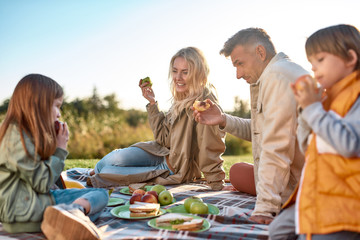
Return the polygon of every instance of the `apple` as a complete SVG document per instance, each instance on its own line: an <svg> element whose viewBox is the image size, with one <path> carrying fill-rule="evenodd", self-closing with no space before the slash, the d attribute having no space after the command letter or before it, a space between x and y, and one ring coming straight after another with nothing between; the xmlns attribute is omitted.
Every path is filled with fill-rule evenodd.
<svg viewBox="0 0 360 240"><path fill-rule="evenodd" d="M305 79L310 79L312 82L314 89L317 89L318 88L316 80L309 75L303 75L298 78L297 79L295 82L295 87L297 91L299 91L303 90L304 86L304 83L303 82L307 80Z"/></svg>
<svg viewBox="0 0 360 240"><path fill-rule="evenodd" d="M146 86L151 87L152 86L152 82L149 77L147 77L141 80L141 84L143 84L147 82L148 82L148 85Z"/></svg>
<svg viewBox="0 0 360 240"><path fill-rule="evenodd" d="M141 197L141 202L154 203L158 203L158 201L156 197L152 194L146 194Z"/></svg>
<svg viewBox="0 0 360 240"><path fill-rule="evenodd" d="M136 201L140 202L142 198L143 195L139 194L133 194L130 199L129 201L131 205L132 204Z"/></svg>
<svg viewBox="0 0 360 240"><path fill-rule="evenodd" d="M195 101L193 105L193 106L196 110L200 112L203 111L207 110L210 106L210 104L204 101Z"/></svg>
<svg viewBox="0 0 360 240"><path fill-rule="evenodd" d="M165 190L161 192L160 193L158 197L158 201L159 201L161 205L167 205L172 203L173 199L173 195L170 191L166 190Z"/></svg>
<svg viewBox="0 0 360 240"><path fill-rule="evenodd" d="M155 191L148 191L144 194L151 194L155 196L157 200L158 198L158 193Z"/></svg>
<svg viewBox="0 0 360 240"><path fill-rule="evenodd" d="M190 213L195 214L208 214L208 205L206 203L200 202L193 202L190 207Z"/></svg>
<svg viewBox="0 0 360 240"><path fill-rule="evenodd" d="M158 184L156 185L155 185L149 190L154 191L156 191L158 195L163 191L166 190L165 186Z"/></svg>
<svg viewBox="0 0 360 240"><path fill-rule="evenodd" d="M142 196L145 195L145 191L142 189L136 189L135 192L134 190L132 195L137 194L141 194Z"/></svg>
<svg viewBox="0 0 360 240"><path fill-rule="evenodd" d="M186 211L190 213L190 207L193 202L203 202L203 200L202 199L198 197L193 196L188 198L187 198L184 203L184 208L185 206Z"/></svg>
<svg viewBox="0 0 360 240"><path fill-rule="evenodd" d="M54 124L55 125L55 129L56 135L58 135L60 128L60 124L64 124L60 121L58 120L56 120Z"/></svg>

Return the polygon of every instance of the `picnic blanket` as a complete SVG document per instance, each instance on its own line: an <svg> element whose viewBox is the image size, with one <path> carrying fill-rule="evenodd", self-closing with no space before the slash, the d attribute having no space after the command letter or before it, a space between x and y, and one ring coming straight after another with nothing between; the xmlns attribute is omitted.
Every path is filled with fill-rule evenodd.
<svg viewBox="0 0 360 240"><path fill-rule="evenodd" d="M106 207L101 214L99 218L95 223L103 233L102 239L200 239L241 239L245 240L250 239L268 239L268 225L256 224L248 220L254 208L256 197L244 193L229 191L216 191L210 190L204 183L195 183L167 186L165 187L173 193L176 202L163 208L167 209L183 203L186 198L192 196L201 197L204 202L216 206L220 211L218 215L209 214L201 215L197 215L205 218L210 222L211 226L207 231L201 232L176 231L162 230L155 229L148 225L149 219L136 220L119 218L112 215L110 211L114 207ZM64 179L76 181L86 186L86 180L85 173L88 169L80 168L74 168L61 173ZM4 231L0 222L0 239L45 239L43 233L33 233L11 234ZM124 187L118 187L111 193L111 198L120 198L125 200L125 202L129 200L131 196L119 192Z"/></svg>

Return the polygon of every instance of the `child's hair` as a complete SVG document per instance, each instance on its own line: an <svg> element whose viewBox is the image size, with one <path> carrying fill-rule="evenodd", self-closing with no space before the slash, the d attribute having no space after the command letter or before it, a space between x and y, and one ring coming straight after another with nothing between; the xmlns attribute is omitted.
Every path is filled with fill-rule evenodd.
<svg viewBox="0 0 360 240"><path fill-rule="evenodd" d="M310 36L307 40L305 46L307 57L309 57L320 52L326 52L332 54L341 58L346 61L350 60L350 56L348 51L352 49L356 52L358 60L355 66L354 70L360 70L360 34L359 30L355 27L350 25L341 24L339 25L331 26L317 31Z"/></svg>
<svg viewBox="0 0 360 240"><path fill-rule="evenodd" d="M10 101L4 121L0 127L0 142L1 142L10 124L16 124L20 133L22 143L27 154L31 157L29 152L26 148L23 134L26 133L34 143L35 147L35 156L40 155L41 159L47 159L55 152L56 146L56 136L52 113L52 108L54 100L63 96L63 89L57 82L48 77L38 74L31 74L22 78L16 86Z"/></svg>

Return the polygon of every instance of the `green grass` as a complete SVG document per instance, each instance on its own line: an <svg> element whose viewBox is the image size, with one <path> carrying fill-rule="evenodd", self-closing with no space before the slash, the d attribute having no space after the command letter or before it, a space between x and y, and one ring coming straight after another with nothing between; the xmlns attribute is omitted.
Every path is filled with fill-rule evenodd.
<svg viewBox="0 0 360 240"><path fill-rule="evenodd" d="M226 178L230 177L229 176L228 174L231 166L235 163L240 162L244 162L253 163L253 159L251 154L247 155L231 156L223 156L224 161L224 165L223 166L226 174ZM84 168L93 168L100 159L69 159L65 161L65 170L67 170L71 168L77 168L75 167Z"/></svg>

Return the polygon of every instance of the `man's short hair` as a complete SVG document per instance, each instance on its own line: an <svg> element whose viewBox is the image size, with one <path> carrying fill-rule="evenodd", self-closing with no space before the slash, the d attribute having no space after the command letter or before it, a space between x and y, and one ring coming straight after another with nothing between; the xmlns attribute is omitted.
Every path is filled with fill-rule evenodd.
<svg viewBox="0 0 360 240"><path fill-rule="evenodd" d="M269 35L266 32L266 31L260 28L248 28L239 31L225 42L223 49L221 49L220 54L225 56L226 57L230 56L232 51L236 46L240 45L245 46L243 45L254 44L261 45L265 48L267 53L271 55L275 55L276 51L274 46Z"/></svg>

